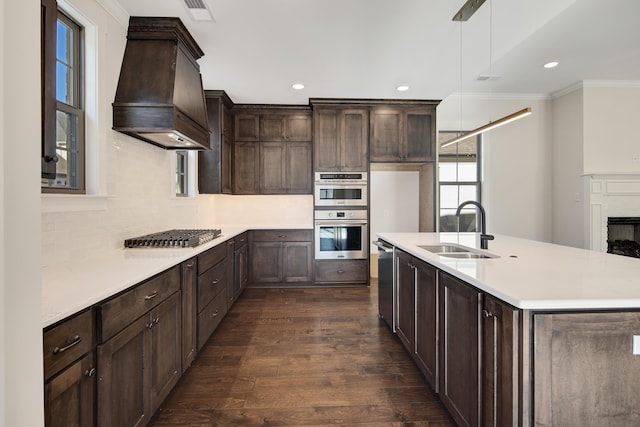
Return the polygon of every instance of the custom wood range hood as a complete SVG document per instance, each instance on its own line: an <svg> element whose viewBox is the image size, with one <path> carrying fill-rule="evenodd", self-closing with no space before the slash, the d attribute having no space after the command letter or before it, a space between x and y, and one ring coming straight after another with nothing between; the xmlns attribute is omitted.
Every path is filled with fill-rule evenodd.
<svg viewBox="0 0 640 427"><path fill-rule="evenodd" d="M179 18L167 17L130 17L126 46L113 107L113 129L139 139L167 149L192 149L201 150L210 148L209 138L210 134L207 118L203 87L199 66L196 61L204 55Z"/></svg>

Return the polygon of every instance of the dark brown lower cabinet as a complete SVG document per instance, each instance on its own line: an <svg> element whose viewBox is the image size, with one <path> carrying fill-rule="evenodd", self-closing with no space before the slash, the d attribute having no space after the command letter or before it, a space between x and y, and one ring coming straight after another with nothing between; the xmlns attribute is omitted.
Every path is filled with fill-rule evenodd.
<svg viewBox="0 0 640 427"><path fill-rule="evenodd" d="M602 426L615 427L640 425L640 412L638 404L640 369L640 355L634 354L633 345L640 335L640 312L596 312L592 313L557 313L533 314L534 372L534 417L536 426Z"/></svg>
<svg viewBox="0 0 640 427"><path fill-rule="evenodd" d="M501 301L487 294L483 294L482 324L482 375L481 382L482 404L482 426L518 426L519 406L519 330L520 310Z"/></svg>
<svg viewBox="0 0 640 427"><path fill-rule="evenodd" d="M182 285L182 327L183 351L182 360L183 372L187 370L195 358L197 353L197 273L196 258L195 257L186 261L181 264Z"/></svg>
<svg viewBox="0 0 640 427"><path fill-rule="evenodd" d="M175 292L147 314L135 321L116 335L98 347L98 363L100 370L98 385L98 425L108 427L144 426L149 422L153 414L181 376L181 358L182 354L180 292Z"/></svg>
<svg viewBox="0 0 640 427"><path fill-rule="evenodd" d="M313 238L311 230L259 230L251 232L249 249L251 286L266 286L308 283L313 282Z"/></svg>
<svg viewBox="0 0 640 427"><path fill-rule="evenodd" d="M45 427L90 427L95 425L95 406L96 374L94 353L91 352L65 369L58 375L45 383Z"/></svg>
<svg viewBox="0 0 640 427"><path fill-rule="evenodd" d="M415 348L415 316L416 312L415 301L415 267L413 257L401 251L396 251L397 285L397 311L397 324L396 326L397 334L406 349L413 355Z"/></svg>
<svg viewBox="0 0 640 427"><path fill-rule="evenodd" d="M479 426L481 422L481 402L480 385L481 349L480 324L482 293L476 289L444 272L440 272L439 277L440 332L439 394L443 403L459 426Z"/></svg>
<svg viewBox="0 0 640 427"><path fill-rule="evenodd" d="M369 276L369 262L365 259L355 259L351 260L315 260L315 284L330 285L353 284L367 284Z"/></svg>

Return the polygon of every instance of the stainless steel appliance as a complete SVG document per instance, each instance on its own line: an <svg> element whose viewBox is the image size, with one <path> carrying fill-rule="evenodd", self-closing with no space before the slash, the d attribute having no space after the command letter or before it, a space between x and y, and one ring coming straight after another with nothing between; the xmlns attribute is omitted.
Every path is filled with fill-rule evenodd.
<svg viewBox="0 0 640 427"><path fill-rule="evenodd" d="M316 172L314 183L314 203L316 207L333 206L367 206L368 201L367 186L367 172L351 172L347 173L321 172Z"/></svg>
<svg viewBox="0 0 640 427"><path fill-rule="evenodd" d="M366 210L315 210L315 259L368 259L368 223Z"/></svg>
<svg viewBox="0 0 640 427"><path fill-rule="evenodd" d="M162 248L185 247L194 247L212 240L221 235L221 229L173 229L165 231L142 236L125 240L124 245L127 248Z"/></svg>
<svg viewBox="0 0 640 427"><path fill-rule="evenodd" d="M378 306L379 312L378 317L384 320L392 331L395 332L395 313L394 306L396 298L393 282L394 274L394 247L390 244L380 239L372 242L378 249Z"/></svg>

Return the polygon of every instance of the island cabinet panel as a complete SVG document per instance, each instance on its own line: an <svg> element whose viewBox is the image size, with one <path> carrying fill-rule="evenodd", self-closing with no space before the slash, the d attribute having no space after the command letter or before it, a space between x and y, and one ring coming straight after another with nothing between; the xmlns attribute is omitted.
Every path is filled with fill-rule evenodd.
<svg viewBox="0 0 640 427"><path fill-rule="evenodd" d="M306 283L313 281L313 240L312 230L257 230L251 232L249 236L250 282L251 286L268 286Z"/></svg>
<svg viewBox="0 0 640 427"><path fill-rule="evenodd" d="M314 128L313 136L314 144L314 171L368 171L368 110L348 108L343 105L339 106L314 108L313 118Z"/></svg>
<svg viewBox="0 0 640 427"><path fill-rule="evenodd" d="M482 426L513 426L518 425L520 396L519 365L519 326L521 311L485 293L483 297L482 322L482 376L481 381L482 409Z"/></svg>
<svg viewBox="0 0 640 427"><path fill-rule="evenodd" d="M436 126L435 105L411 106L397 106L384 106L372 108L370 122L371 135L370 142L370 156L372 162L427 162L435 160L435 146L436 136L435 132Z"/></svg>
<svg viewBox="0 0 640 427"><path fill-rule="evenodd" d="M458 425L463 426L481 426L481 400L480 385L481 349L480 324L482 293L465 283L444 272L439 272L440 338L439 391L442 402L449 411Z"/></svg>
<svg viewBox="0 0 640 427"><path fill-rule="evenodd" d="M533 379L534 401L534 420L536 426L560 426L564 425L599 426L640 426L640 415L638 404L640 369L640 355L633 354L634 336L640 335L640 312L594 312L590 313L563 313L535 314L533 322L534 368Z"/></svg>
<svg viewBox="0 0 640 427"><path fill-rule="evenodd" d="M396 250L398 314L397 334L401 341L412 356L427 380L434 390L438 391L438 363L437 358L438 324L437 307L438 303L437 270L432 266L400 250Z"/></svg>

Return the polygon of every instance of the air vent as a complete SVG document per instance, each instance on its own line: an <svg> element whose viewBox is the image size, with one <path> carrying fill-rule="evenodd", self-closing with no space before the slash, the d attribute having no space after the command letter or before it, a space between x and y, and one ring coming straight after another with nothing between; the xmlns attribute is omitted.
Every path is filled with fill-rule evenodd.
<svg viewBox="0 0 640 427"><path fill-rule="evenodd" d="M477 81L495 81L501 79L501 76L497 75L480 75L477 77Z"/></svg>
<svg viewBox="0 0 640 427"><path fill-rule="evenodd" d="M195 21L213 21L213 18L204 0L183 0L186 7L191 17Z"/></svg>

